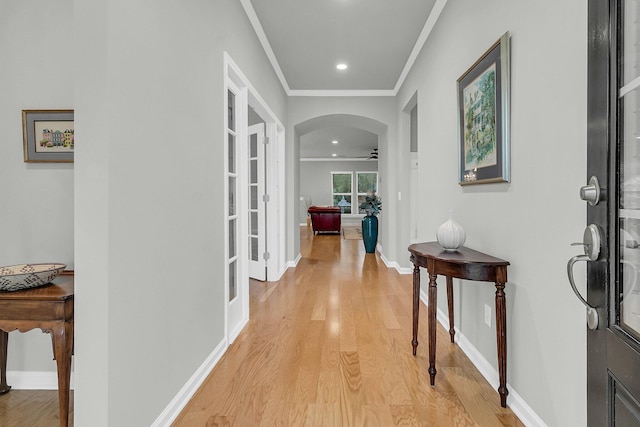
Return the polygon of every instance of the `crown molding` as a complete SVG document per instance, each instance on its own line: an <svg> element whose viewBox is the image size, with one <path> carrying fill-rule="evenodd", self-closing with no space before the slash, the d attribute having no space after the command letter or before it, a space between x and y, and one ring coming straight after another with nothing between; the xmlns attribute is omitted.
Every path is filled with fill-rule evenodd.
<svg viewBox="0 0 640 427"><path fill-rule="evenodd" d="M377 162L378 160L379 159L359 158L346 158L330 157L328 158L300 158L301 163L302 162L330 162L353 161L358 161Z"/></svg>
<svg viewBox="0 0 640 427"><path fill-rule="evenodd" d="M243 7L270 62L283 88L288 96L325 97L379 97L396 96L414 64L423 46L434 27L448 0L437 0L428 16L424 26L398 79L393 90L292 90L289 86L272 49L257 15L251 3L251 0L240 0Z"/></svg>
<svg viewBox="0 0 640 427"><path fill-rule="evenodd" d="M240 0L243 7L266 54L285 92L290 96L291 91L284 75L265 33L257 15L252 5L250 0Z"/></svg>
<svg viewBox="0 0 640 427"><path fill-rule="evenodd" d="M391 90L290 90L289 96L312 97L382 97L395 96L397 91Z"/></svg>
<svg viewBox="0 0 640 427"><path fill-rule="evenodd" d="M433 29L438 19L448 0L436 0L434 5L417 40L409 57L393 90L394 94L398 93L415 62L428 37Z"/></svg>

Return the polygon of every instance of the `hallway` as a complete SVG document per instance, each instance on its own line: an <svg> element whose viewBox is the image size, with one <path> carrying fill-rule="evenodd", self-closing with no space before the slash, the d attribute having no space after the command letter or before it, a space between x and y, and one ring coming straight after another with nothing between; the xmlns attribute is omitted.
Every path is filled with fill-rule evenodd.
<svg viewBox="0 0 640 427"><path fill-rule="evenodd" d="M177 427L208 426L436 426L522 426L510 409L500 408L498 395L484 379L457 346L450 344L445 330L438 324L437 375L435 388L428 386L426 335L426 309L422 307L418 356L411 356L411 275L401 275L385 266L377 254L366 255L361 241L344 239L336 235L313 235L310 228L301 227L301 260L296 269L289 269L279 282L251 282L251 320L173 425Z"/></svg>

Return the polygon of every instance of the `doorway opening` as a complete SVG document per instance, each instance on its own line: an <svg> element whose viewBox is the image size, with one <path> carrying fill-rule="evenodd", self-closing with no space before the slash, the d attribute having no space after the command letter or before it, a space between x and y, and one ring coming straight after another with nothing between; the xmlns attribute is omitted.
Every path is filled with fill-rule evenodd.
<svg viewBox="0 0 640 427"><path fill-rule="evenodd" d="M284 127L228 54L224 53L225 100L225 132L224 155L226 160L225 181L225 257L228 267L225 272L225 330L227 345L232 343L249 320L249 279L266 280L278 280L285 271L285 242L284 205L284 168L278 166L284 164Z"/></svg>

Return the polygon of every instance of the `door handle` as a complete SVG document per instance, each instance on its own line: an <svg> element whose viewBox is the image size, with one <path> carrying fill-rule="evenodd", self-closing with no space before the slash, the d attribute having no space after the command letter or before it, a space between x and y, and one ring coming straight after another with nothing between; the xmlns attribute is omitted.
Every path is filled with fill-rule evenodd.
<svg viewBox="0 0 640 427"><path fill-rule="evenodd" d="M601 234L598 226L594 224L590 224L585 230L583 238L583 242L577 243L573 243L572 246L579 245L584 247L584 254L575 256L570 259L567 264L567 271L570 284L572 289L580 301L586 306L587 312L587 326L592 330L597 329L599 322L599 318L597 309L588 303L585 298L581 295L576 286L573 274L573 268L576 263L582 261L588 262L597 260L600 254L601 240Z"/></svg>

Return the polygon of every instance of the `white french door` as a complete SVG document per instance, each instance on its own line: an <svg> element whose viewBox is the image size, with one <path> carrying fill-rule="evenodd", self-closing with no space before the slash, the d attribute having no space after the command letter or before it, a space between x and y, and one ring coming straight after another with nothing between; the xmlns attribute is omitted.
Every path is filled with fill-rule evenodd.
<svg viewBox="0 0 640 427"><path fill-rule="evenodd" d="M228 346L232 343L249 320L249 277L261 280L277 280L284 271L285 259L285 239L284 208L284 171L280 165L284 165L284 128L228 54L225 51L224 58L226 95L224 99L225 109L225 138L224 142L225 174L225 328ZM253 109L262 119L261 125L249 127L249 108Z"/></svg>
<svg viewBox="0 0 640 427"><path fill-rule="evenodd" d="M248 134L248 188L249 192L248 227L249 273L249 277L262 281L266 280L266 262L267 256L266 251L265 184L265 126L263 122L249 127Z"/></svg>
<svg viewBox="0 0 640 427"><path fill-rule="evenodd" d="M247 192L245 187L247 166L242 160L247 158L246 144L242 143L246 137L246 117L241 114L242 106L246 104L246 90L242 91L231 82L228 82L226 102L227 106L225 154L226 162L226 179L225 188L227 204L226 215L226 261L227 267L225 295L226 299L226 330L229 343L233 341L248 320L249 315L248 292L248 282L246 262L247 246L245 242L247 217L246 210L247 204L245 196Z"/></svg>

